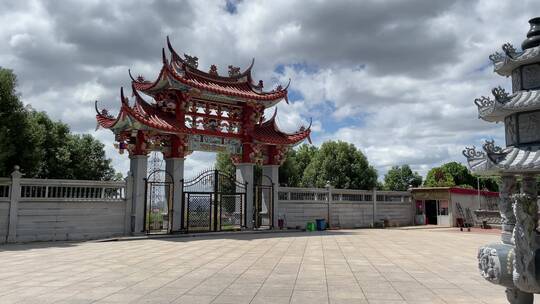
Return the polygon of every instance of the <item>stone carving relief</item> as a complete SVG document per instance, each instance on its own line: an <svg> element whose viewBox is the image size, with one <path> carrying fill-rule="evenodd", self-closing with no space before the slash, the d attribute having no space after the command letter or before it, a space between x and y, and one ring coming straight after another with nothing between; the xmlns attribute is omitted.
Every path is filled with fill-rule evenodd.
<svg viewBox="0 0 540 304"><path fill-rule="evenodd" d="M514 145L518 143L517 136L517 128L516 119L515 115L510 115L505 118L505 129L506 145L509 146Z"/></svg>
<svg viewBox="0 0 540 304"><path fill-rule="evenodd" d="M536 240L537 230L536 232L538 217L538 208L536 198L524 193L513 195L514 201L513 207L516 220L513 236L515 244L515 254L513 274L513 280L516 287L525 292L534 293L540 292L540 285L536 278L535 254L539 246Z"/></svg>
<svg viewBox="0 0 540 304"><path fill-rule="evenodd" d="M521 75L520 70L521 69L517 68L512 71L512 91L515 92L521 90Z"/></svg>
<svg viewBox="0 0 540 304"><path fill-rule="evenodd" d="M538 112L522 113L518 114L519 130L519 138L520 143L531 143L540 141L540 111L536 111Z"/></svg>
<svg viewBox="0 0 540 304"><path fill-rule="evenodd" d="M532 64L534 65L530 65L524 66L522 68L522 75L523 89L528 90L526 89L531 89L540 87L540 64Z"/></svg>
<svg viewBox="0 0 540 304"><path fill-rule="evenodd" d="M500 280L501 270L500 260L499 260L496 249L488 247L480 247L478 254L478 265L481 275L485 279L494 283L498 282Z"/></svg>

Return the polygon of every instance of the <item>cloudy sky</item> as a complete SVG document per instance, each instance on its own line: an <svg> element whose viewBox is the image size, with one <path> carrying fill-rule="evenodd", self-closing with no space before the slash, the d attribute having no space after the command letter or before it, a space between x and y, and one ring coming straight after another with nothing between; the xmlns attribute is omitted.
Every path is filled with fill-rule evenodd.
<svg viewBox="0 0 540 304"><path fill-rule="evenodd" d="M161 64L161 50L168 34L177 51L199 56L199 68L205 70L214 63L223 74L229 64L246 67L255 56L254 78L264 80L266 88L291 80L290 105L279 104L278 120L281 127L290 131L313 118L314 130L312 136L315 146L329 139L338 139L353 143L366 155L382 177L391 165L409 164L423 175L431 167L451 160L464 161L461 152L466 145L480 145L484 139L493 138L503 145L502 127L478 120L474 98L488 94L491 88L500 85L509 89L510 81L494 74L488 56L508 41L519 47L529 27L527 21L540 13L540 1L490 0L479 1L417 0L299 1L288 0L278 1L36 1L0 0L0 66L13 69L19 78L19 91L24 102L70 125L74 132L92 134L106 144L108 156L120 172L127 172L128 159L114 150L112 133L107 130L95 130L94 99L115 113L119 106L119 87L129 87L128 67L134 74L155 80ZM188 158L185 175L211 165L215 156L210 153L195 153Z"/></svg>

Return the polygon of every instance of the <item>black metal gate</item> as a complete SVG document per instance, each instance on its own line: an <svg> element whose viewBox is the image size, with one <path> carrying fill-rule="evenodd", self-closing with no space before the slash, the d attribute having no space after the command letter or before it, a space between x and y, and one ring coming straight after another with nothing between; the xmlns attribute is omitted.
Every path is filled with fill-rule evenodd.
<svg viewBox="0 0 540 304"><path fill-rule="evenodd" d="M274 185L270 177L263 175L262 176L261 184L254 185L254 220L255 228L263 229L264 228L270 229L273 228L274 216Z"/></svg>
<svg viewBox="0 0 540 304"><path fill-rule="evenodd" d="M198 232L232 230L238 230L245 227L246 220L245 216L246 192L247 185L236 180L235 178L217 170L206 170L198 176L189 180L182 180L183 193L182 202L182 229L186 232Z"/></svg>
<svg viewBox="0 0 540 304"><path fill-rule="evenodd" d="M147 178L145 178L145 194L144 217L144 231L147 233L170 233L172 228L172 211L174 192L173 179L171 174L164 170L155 170L149 174Z"/></svg>

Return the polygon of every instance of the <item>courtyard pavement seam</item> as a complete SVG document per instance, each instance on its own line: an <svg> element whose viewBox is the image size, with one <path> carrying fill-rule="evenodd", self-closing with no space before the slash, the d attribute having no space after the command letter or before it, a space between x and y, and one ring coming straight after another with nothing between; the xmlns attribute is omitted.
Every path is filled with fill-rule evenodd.
<svg viewBox="0 0 540 304"><path fill-rule="evenodd" d="M122 289L121 289L116 292L109 294L101 298L95 300L90 303L95 303L100 301L103 299L112 295L120 293L123 289L124 290L131 288L128 286ZM165 285L160 287L146 293L142 294L140 298L142 298L155 291L167 285L168 284ZM152 278L155 274L149 274L146 278L138 282L137 284L145 281ZM194 267L193 268L193 269L184 274L177 278L175 280L180 278L196 270L198 268ZM140 270L142 269L138 268L131 272L131 274L133 274L142 271ZM133 266L138 265L145 262L146 261L142 260L138 263L136 263L131 266ZM214 248L211 248L205 252L212 252ZM143 245L142 243L140 247L148 247ZM195 251L195 249L194 249L190 251ZM107 284L108 283L104 283L103 285ZM214 260L218 258L217 256ZM170 284L171 282L167 283ZM173 259L175 258L170 258Z"/></svg>
<svg viewBox="0 0 540 304"><path fill-rule="evenodd" d="M250 303L251 304L253 301L257 296L264 285L265 283L283 259L283 258L289 250L291 246L294 242L294 240L291 240L281 256L277 262L272 269L272 270L268 276L264 279L254 296L251 300Z"/></svg>
<svg viewBox="0 0 540 304"><path fill-rule="evenodd" d="M175 298L170 301L169 303L171 303L177 300L188 293L202 284L212 277L213 277L220 272L218 271L217 271L203 280L197 285L193 286L193 287L186 290ZM257 245L253 245L238 257L232 261L226 266L228 266L234 263L239 260L251 250ZM216 260L217 259L222 258L223 254L211 260L212 261ZM232 249L228 252L232 252L236 247L231 245ZM212 300L211 302L213 302L217 297L216 295ZM241 239L233 239L236 241L241 241ZM188 274L189 273L193 272L193 270L184 275L184 276ZM215 249L213 249L209 251L213 251ZM173 282L169 282L170 285ZM162 288L166 286L167 284L164 286L162 286ZM223 239L219 239L217 240L221 240ZM194 269L195 270L198 268Z"/></svg>
<svg viewBox="0 0 540 304"><path fill-rule="evenodd" d="M104 274L97 274L97 275L89 277L80 281L65 286L53 287L52 290L58 290L87 281L100 276ZM47 267L39 270L42 271L56 268L58 266L56 265L52 265L54 266ZM106 252L105 254L101 254L94 258L95 261L96 259L101 261L100 257L107 256ZM75 247L83 246L86 244L90 244L86 242L82 242L74 246ZM84 261L84 258L80 258L70 261L71 262L75 262ZM28 300L24 298L16 302L17 303L24 303ZM38 297L48 292L48 291L43 293L34 295L34 297ZM65 298L67 298L71 297L81 292L82 291L79 291ZM90 262L85 265L90 265L95 267L97 266L93 264L95 263ZM0 298L5 296L11 294L11 292L7 294L3 294ZM84 271L77 272L77 274L81 274L86 272L83 270ZM52 303L62 301L64 299L60 299ZM18 289L16 290L23 289L26 287L22 287ZM132 273L136 272L136 270L135 269ZM24 281L24 279L20 281L20 282Z"/></svg>
<svg viewBox="0 0 540 304"><path fill-rule="evenodd" d="M209 279L217 275L219 273L218 271L207 277L197 285L184 291L183 294L180 295L174 299L169 302L170 303L177 300L184 295L188 293L192 290L196 288L205 282ZM254 248L256 248L257 244L253 244L255 245L252 245L243 253L238 257L232 261L226 266L228 266L234 263L239 260L248 253ZM219 294L215 296L214 297L211 301L212 303L219 295ZM217 256L216 258L212 260L212 261L222 257L223 256ZM239 239L235 239L236 242ZM239 278L242 275L238 275ZM232 246L234 250L234 248L236 247ZM228 287L224 288L225 289Z"/></svg>
<svg viewBox="0 0 540 304"><path fill-rule="evenodd" d="M366 260L380 275L384 277L387 282L391 285L393 290L401 297L401 300L407 302L407 301L403 295L397 290L396 289L393 284L389 281L387 279L372 262L370 258L367 256L360 250L360 253ZM355 276L353 271L353 274L356 281L359 285L362 290L362 291L366 296L366 300L369 304L371 301L364 290L359 282L357 277ZM346 241L350 243L351 243L354 248L358 248L356 247L354 242L350 242L346 236L345 237ZM380 251L372 247L374 249L380 254ZM347 260L347 264L350 266L346 256L345 259Z"/></svg>
<svg viewBox="0 0 540 304"><path fill-rule="evenodd" d="M323 238L324 240L324 235L320 235L319 240L320 238L321 244L321 249L322 253L324 270L326 287L327 295L327 300L329 304L331 303L330 300L330 293L328 285L328 279L326 265L325 250L324 243Z"/></svg>
<svg viewBox="0 0 540 304"><path fill-rule="evenodd" d="M130 286L126 286L126 287L119 290L110 294L108 294L100 298L94 300L89 303L95 303L109 296L120 293L123 290L130 288ZM89 278L80 282L74 283L75 284L81 283L92 279L98 277L103 274L99 274ZM139 281L137 284L149 279L155 275L150 273L147 277ZM128 274L134 274L141 271L141 268L135 268ZM137 263L129 265L132 267L145 263L145 260L142 260ZM178 279L192 272L198 268L194 267L192 270L175 279ZM137 247L144 249L148 247L147 244L141 244ZM142 298L147 295L155 291L153 290L146 293L142 294L140 298ZM210 247L205 253L214 251L214 247ZM79 292L66 298L67 299L76 295L84 291ZM52 303L60 302L64 300L61 299L59 300ZM102 285L109 284L107 283L102 284ZM196 251L194 249L190 251ZM216 257L214 260L220 257ZM162 287L156 289L156 290L162 288ZM101 285L96 287L99 288ZM173 259L175 258L170 258Z"/></svg>
<svg viewBox="0 0 540 304"><path fill-rule="evenodd" d="M437 273L428 269L428 271L435 275L439 278L445 281L448 285L452 285L453 286L457 289L464 291L467 294L473 298L477 299L484 303L489 304L491 304L490 303L478 298L474 295L465 290L459 286L454 284L454 283L449 281L443 277L442 277ZM413 277L420 285L424 286L425 289L430 291L431 292L443 301L443 302L451 304L453 302L449 302L444 298L439 295L434 293L430 288L420 281L419 281L409 272L408 271L397 264L394 265ZM433 231L427 230L425 231L421 231L423 232L430 233ZM416 260L413 261L417 264ZM422 256L426 256L423 253ZM393 285L392 282L388 282Z"/></svg>
<svg viewBox="0 0 540 304"><path fill-rule="evenodd" d="M369 303L368 297L367 296L364 290L359 282L357 277L356 277L347 257L344 253L342 248L339 242L335 239L336 244L339 249L341 254L346 262L348 267L352 274L357 284L365 298L367 303ZM356 248L354 245L352 246ZM348 243L352 244L351 242Z"/></svg>
<svg viewBox="0 0 540 304"><path fill-rule="evenodd" d="M272 246L268 246L270 247L261 255L246 268L242 273L237 276L235 280L234 280L217 295L216 296L211 302L212 303L229 287L233 285L237 280L255 264L265 255L272 249ZM255 297L255 294L250 301L250 303L252 302ZM246 254L250 252L253 248L252 248L246 252ZM282 238L280 238L275 242L277 243Z"/></svg>
<svg viewBox="0 0 540 304"><path fill-rule="evenodd" d="M308 247L308 241L306 238L305 242L304 249L300 263L299 268L297 272L293 287L293 289L289 298L289 302L290 304L294 295L295 289L296 291L296 286L298 279L299 274L301 269L304 262L304 258ZM304 237L306 237L305 235Z"/></svg>

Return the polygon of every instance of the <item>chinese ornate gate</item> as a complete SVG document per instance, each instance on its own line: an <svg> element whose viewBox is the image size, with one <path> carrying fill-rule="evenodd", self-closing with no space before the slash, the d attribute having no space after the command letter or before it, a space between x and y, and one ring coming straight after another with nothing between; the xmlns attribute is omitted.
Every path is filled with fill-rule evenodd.
<svg viewBox="0 0 540 304"><path fill-rule="evenodd" d="M209 230L213 231L244 226L251 229L254 223L254 197L253 166L257 164L265 166L278 166L282 164L290 148L309 138L311 131L310 126L303 126L291 133L281 131L276 121L277 109L270 118L264 116L267 109L274 107L284 99L287 103L288 86L277 85L269 90L261 80L255 80L252 76L253 60L249 67L243 71L231 65L226 73L219 73L217 66L211 65L208 70L199 69L198 57L176 52L167 37L167 46L170 56L162 48L162 66L157 77L152 82L141 75L134 77L130 72L132 93L130 98L120 89L120 107L118 115L113 115L106 109L99 110L96 103L96 119L99 126L111 130L115 136L115 147L121 154L127 152L130 157L130 171L134 181L132 189L132 233L146 232L145 211L143 195L148 153L155 151L161 152L172 176L172 186L177 194L172 203L174 220L170 232L190 230ZM179 181L183 179L184 159L194 151L227 152L237 168L237 178L242 180L241 185L228 192L218 189L222 179L226 180L222 173L206 172L207 176L202 176L183 185L187 193L182 196ZM211 178L212 173L216 179L213 191L192 191ZM239 183L233 178L228 178L233 180L232 184ZM243 216L239 223L239 213Z"/></svg>
<svg viewBox="0 0 540 304"><path fill-rule="evenodd" d="M235 178L217 170L206 170L198 176L190 180L182 181L183 192L182 203L182 229L186 232L200 232L213 231L238 230L246 226L246 215L245 210L247 185L236 180Z"/></svg>

